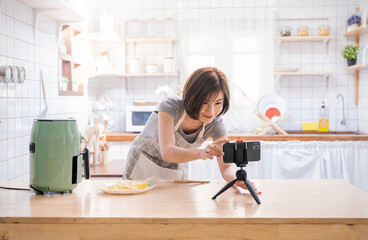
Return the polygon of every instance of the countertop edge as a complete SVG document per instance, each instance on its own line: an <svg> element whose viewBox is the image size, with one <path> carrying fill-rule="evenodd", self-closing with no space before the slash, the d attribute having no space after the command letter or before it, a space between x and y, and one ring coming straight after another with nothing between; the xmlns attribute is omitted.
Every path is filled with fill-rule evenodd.
<svg viewBox="0 0 368 240"><path fill-rule="evenodd" d="M264 135L260 136L254 135L230 134L229 133L228 138L231 141L242 141L246 140L247 141L368 141L368 135L362 134L345 134L341 135L331 134L303 134L281 135ZM139 135L136 133L120 133L122 134L116 133L118 134L106 134L106 141L132 141Z"/></svg>
<svg viewBox="0 0 368 240"><path fill-rule="evenodd" d="M132 218L128 217L102 217L93 216L89 217L13 217L0 217L0 224L188 224L192 223L199 224L273 224L361 224L368 225L368 218L339 218L335 217L331 218L272 218L274 217L266 218L236 218L232 217L226 218L177 218L157 217L153 218L143 217L136 217Z"/></svg>

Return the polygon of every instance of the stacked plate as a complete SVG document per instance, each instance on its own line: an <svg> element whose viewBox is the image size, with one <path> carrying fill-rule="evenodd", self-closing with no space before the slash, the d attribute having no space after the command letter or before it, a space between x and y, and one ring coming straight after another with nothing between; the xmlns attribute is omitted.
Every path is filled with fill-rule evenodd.
<svg viewBox="0 0 368 240"><path fill-rule="evenodd" d="M266 116L268 118L273 122L277 122L280 118L281 116L285 114L286 110L286 105L285 101L281 96L274 94L270 94L262 97L258 102L257 108L259 112Z"/></svg>

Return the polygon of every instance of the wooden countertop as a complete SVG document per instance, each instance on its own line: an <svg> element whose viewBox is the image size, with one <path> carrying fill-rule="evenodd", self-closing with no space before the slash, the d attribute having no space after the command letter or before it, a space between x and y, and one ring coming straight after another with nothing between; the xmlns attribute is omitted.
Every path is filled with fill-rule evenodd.
<svg viewBox="0 0 368 240"><path fill-rule="evenodd" d="M288 131L289 135L252 135L249 133L229 133L228 139L232 141L240 140L255 141L291 141L295 140L302 141L368 141L368 135L354 132L333 132L321 133L312 131L310 132L292 131ZM136 136L138 136L138 133L132 133L119 132L115 133L106 135L106 141L133 141Z"/></svg>
<svg viewBox="0 0 368 240"><path fill-rule="evenodd" d="M60 239L114 239L133 238L137 239L170 238L192 239L209 238L237 239L246 237L250 239L361 239L367 238L368 228L368 194L343 180L294 180L254 180L263 194L259 196L263 204L257 205L248 192L231 187L214 201L210 198L224 186L225 182L218 181L207 184L163 184L145 193L133 195L109 195L102 192L96 187L106 181L84 180L72 193L39 195L26 191L0 190L0 239L36 239L56 236Z"/></svg>
<svg viewBox="0 0 368 240"><path fill-rule="evenodd" d="M104 164L97 165L93 166L90 166L90 174L92 178L95 177L105 177L118 178L122 178L122 176L125 166L126 161L121 159L117 160L113 160L108 163Z"/></svg>

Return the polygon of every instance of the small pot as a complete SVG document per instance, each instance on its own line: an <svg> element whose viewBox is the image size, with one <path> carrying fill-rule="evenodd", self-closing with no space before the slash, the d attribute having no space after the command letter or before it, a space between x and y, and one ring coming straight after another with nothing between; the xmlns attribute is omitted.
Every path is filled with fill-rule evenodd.
<svg viewBox="0 0 368 240"><path fill-rule="evenodd" d="M146 65L146 72L149 73L156 73L158 72L158 68L157 64L150 64Z"/></svg>
<svg viewBox="0 0 368 240"><path fill-rule="evenodd" d="M351 66L356 64L356 59L347 59L348 66Z"/></svg>

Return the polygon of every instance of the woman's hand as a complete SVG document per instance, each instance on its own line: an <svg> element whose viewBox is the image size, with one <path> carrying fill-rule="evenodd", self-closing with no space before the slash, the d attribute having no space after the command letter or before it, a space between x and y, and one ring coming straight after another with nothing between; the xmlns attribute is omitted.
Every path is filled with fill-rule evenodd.
<svg viewBox="0 0 368 240"><path fill-rule="evenodd" d="M243 181L237 181L235 184L235 185L247 190L248 190L248 189ZM251 184L253 188L257 194L261 194L262 193L260 190L259 192L254 182L250 180L248 180Z"/></svg>
<svg viewBox="0 0 368 240"><path fill-rule="evenodd" d="M211 159L214 157L221 157L225 154L224 153L222 150L222 146L225 142L229 142L228 141L227 139L219 139L221 140L214 141L210 144L204 149L203 150L200 155L200 158L205 160L206 159Z"/></svg>

